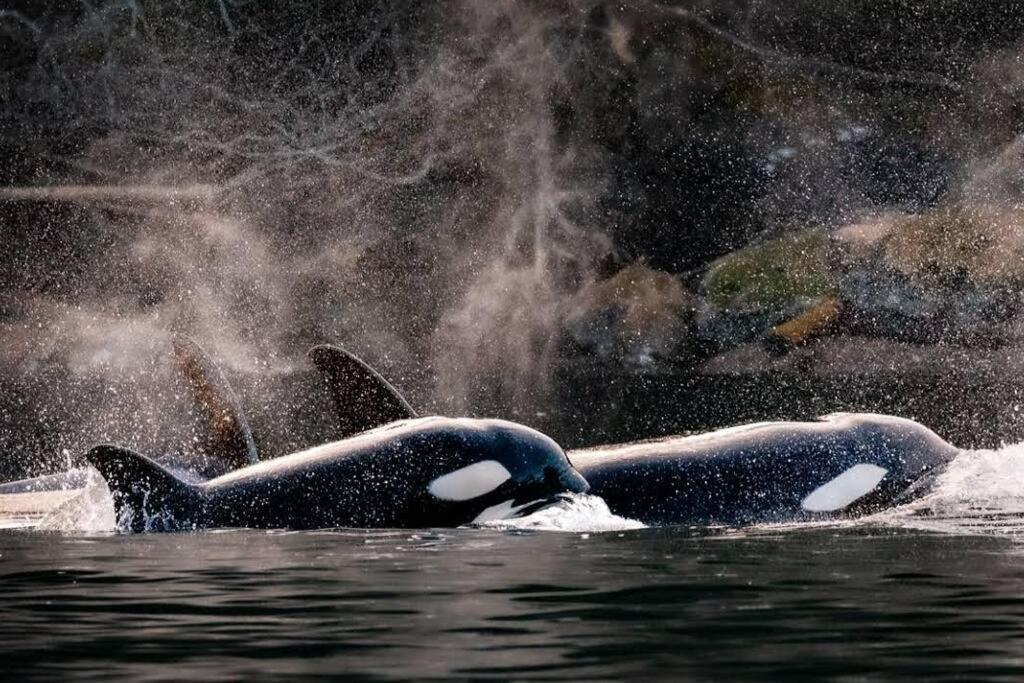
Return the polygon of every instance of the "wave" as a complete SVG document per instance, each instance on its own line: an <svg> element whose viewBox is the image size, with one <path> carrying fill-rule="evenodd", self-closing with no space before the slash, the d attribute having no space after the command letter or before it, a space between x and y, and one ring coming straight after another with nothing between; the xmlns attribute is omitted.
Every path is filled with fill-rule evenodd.
<svg viewBox="0 0 1024 683"><path fill-rule="evenodd" d="M942 533L968 535L997 535L1024 540L1024 442L996 449L965 451L950 463L949 467L938 477L933 491L926 496L905 506L882 512L865 519L868 522Z"/></svg>
<svg viewBox="0 0 1024 683"><path fill-rule="evenodd" d="M570 532L610 532L645 528L644 524L634 520L616 515L609 509L605 501L600 497L586 494L568 494L555 504L523 517L487 522L479 525L486 528Z"/></svg>

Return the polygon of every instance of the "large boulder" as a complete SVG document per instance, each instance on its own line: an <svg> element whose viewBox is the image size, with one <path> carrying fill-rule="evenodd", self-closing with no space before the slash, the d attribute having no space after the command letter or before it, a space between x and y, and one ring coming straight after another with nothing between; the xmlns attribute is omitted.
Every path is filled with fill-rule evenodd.
<svg viewBox="0 0 1024 683"><path fill-rule="evenodd" d="M702 281L704 300L697 317L699 334L724 349L759 337L805 337L826 328L910 342L997 346L1024 338L1024 326L1019 315L1024 308L1024 210L1011 206L959 203L917 214L888 212L853 222L831 232L812 230L772 239L733 253L714 262ZM842 328L832 325L842 314Z"/></svg>
<svg viewBox="0 0 1024 683"><path fill-rule="evenodd" d="M760 336L773 327L803 313L816 306L833 294L834 290L825 269L828 238L824 231L810 230L762 242L723 257L711 265L702 282L703 302L697 314L697 328L701 336L722 348L727 348Z"/></svg>
<svg viewBox="0 0 1024 683"><path fill-rule="evenodd" d="M642 365L650 365L658 360L675 359L685 355L689 339L688 330L695 303L694 297L687 292L678 278L635 262L623 268L609 278L587 284L568 303L564 319L565 339L578 350L605 359Z"/></svg>
<svg viewBox="0 0 1024 683"><path fill-rule="evenodd" d="M1024 303L1024 212L1017 208L980 204L955 204L921 214L888 214L845 226L834 232L829 243L828 270L833 285L853 313L850 322L854 329L879 336L910 341L997 345L1021 338L1019 315Z"/></svg>

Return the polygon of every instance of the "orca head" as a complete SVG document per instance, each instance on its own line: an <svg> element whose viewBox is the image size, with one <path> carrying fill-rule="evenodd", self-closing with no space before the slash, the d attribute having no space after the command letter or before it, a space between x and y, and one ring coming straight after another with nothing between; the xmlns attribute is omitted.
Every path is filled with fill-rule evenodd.
<svg viewBox="0 0 1024 683"><path fill-rule="evenodd" d="M559 445L544 434L520 424L499 420L459 419L442 419L448 435L439 465L426 484L426 501L434 514L428 514L432 523L459 524L476 523L525 515L552 504L568 493L585 493L590 485L574 468Z"/></svg>

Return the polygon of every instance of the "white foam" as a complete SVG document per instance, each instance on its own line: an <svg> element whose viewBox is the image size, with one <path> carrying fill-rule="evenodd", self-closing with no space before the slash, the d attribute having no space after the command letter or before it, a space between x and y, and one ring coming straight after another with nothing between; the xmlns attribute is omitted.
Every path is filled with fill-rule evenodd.
<svg viewBox="0 0 1024 683"><path fill-rule="evenodd" d="M93 468L89 468L85 486L74 495L47 512L36 526L40 529L70 533L106 533L116 530L116 522L111 494L103 477Z"/></svg>
<svg viewBox="0 0 1024 683"><path fill-rule="evenodd" d="M1024 541L1024 443L993 450L966 451L958 456L937 479L932 492L923 498L908 505L873 516L870 521L884 524L944 533L998 535Z"/></svg>
<svg viewBox="0 0 1024 683"><path fill-rule="evenodd" d="M574 532L609 532L645 528L643 524L638 521L618 516L612 513L603 499L588 494L568 494L555 504L520 518L497 520L484 523L483 526L492 528Z"/></svg>

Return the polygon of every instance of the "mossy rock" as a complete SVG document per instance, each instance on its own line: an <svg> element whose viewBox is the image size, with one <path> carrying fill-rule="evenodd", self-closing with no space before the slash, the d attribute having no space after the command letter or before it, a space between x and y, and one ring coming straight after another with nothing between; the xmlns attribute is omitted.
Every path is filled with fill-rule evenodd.
<svg viewBox="0 0 1024 683"><path fill-rule="evenodd" d="M722 311L747 312L788 309L797 300L816 299L833 292L825 268L826 232L814 230L786 236L762 243L725 256L712 264L703 282L707 302L713 307Z"/></svg>
<svg viewBox="0 0 1024 683"><path fill-rule="evenodd" d="M687 326L696 305L694 298L673 275L650 268L640 263L633 263L606 280L589 283L568 302L565 312L564 327L569 339L579 348L601 357L614 357L621 361L645 362L657 358L676 358L682 351L687 339Z"/></svg>
<svg viewBox="0 0 1024 683"><path fill-rule="evenodd" d="M884 257L887 266L923 285L945 286L965 279L978 287L1011 285L1024 282L1024 212L1016 209L981 205L955 205L938 209L927 214L908 216L896 225L885 244Z"/></svg>
<svg viewBox="0 0 1024 683"><path fill-rule="evenodd" d="M979 204L953 204L921 214L888 213L848 225L835 231L830 244L828 272L841 296L855 314L851 319L862 332L888 338L926 343L940 342L997 345L1019 338L1021 334L1017 321L1024 308L1024 212L1014 208Z"/></svg>

